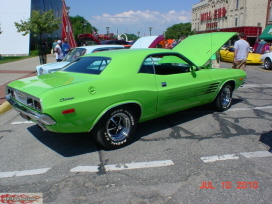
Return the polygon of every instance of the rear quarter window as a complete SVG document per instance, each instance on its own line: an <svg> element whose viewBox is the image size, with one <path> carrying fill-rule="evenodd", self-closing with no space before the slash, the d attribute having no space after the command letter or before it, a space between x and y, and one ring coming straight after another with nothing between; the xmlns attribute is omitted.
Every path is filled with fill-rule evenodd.
<svg viewBox="0 0 272 204"><path fill-rule="evenodd" d="M91 74L99 75L103 70L107 67L111 60L110 58L102 57L84 57L80 58L71 63L61 70L63 71L80 73Z"/></svg>

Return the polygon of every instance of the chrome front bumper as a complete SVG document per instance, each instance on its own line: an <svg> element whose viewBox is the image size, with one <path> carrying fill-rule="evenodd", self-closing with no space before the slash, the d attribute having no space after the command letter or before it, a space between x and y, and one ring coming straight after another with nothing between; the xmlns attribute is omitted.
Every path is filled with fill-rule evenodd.
<svg viewBox="0 0 272 204"><path fill-rule="evenodd" d="M16 111L18 111L24 119L31 120L32 120L38 124L38 125L42 126L43 130L45 128L44 125L53 125L57 123L49 116L45 114L41 114L36 112L21 105L14 100L12 99L10 95L6 95L6 99Z"/></svg>

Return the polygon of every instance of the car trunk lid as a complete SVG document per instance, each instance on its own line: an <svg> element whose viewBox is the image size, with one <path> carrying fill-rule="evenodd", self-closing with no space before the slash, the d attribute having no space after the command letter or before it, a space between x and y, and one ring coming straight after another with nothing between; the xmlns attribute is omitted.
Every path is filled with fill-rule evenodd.
<svg viewBox="0 0 272 204"><path fill-rule="evenodd" d="M19 89L21 91L32 95L37 97L41 94L49 90L56 88L86 81L90 81L98 79L96 75L84 74L83 74L68 72L59 71L51 74L41 75L22 79L14 81L9 84L9 86L15 89Z"/></svg>

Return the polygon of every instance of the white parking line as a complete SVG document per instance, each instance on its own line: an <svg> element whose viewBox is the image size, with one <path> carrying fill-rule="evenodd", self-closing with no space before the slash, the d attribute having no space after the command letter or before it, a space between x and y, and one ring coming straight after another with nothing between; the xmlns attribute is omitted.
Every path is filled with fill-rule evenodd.
<svg viewBox="0 0 272 204"><path fill-rule="evenodd" d="M47 172L47 171L51 169L52 168L44 168L42 169L27 170L21 171L5 172L0 172L0 178L4 178L16 176L27 176L34 175L43 174Z"/></svg>
<svg viewBox="0 0 272 204"><path fill-rule="evenodd" d="M258 110L263 109L272 109L272 106L265 106L261 107L257 107L245 108L231 108L226 111L238 111L245 110L249 110L260 109Z"/></svg>
<svg viewBox="0 0 272 204"><path fill-rule="evenodd" d="M229 154L227 155L215 156L203 157L199 158L204 162L207 163L212 162L225 160L236 159L240 159L238 158L240 157L235 154Z"/></svg>
<svg viewBox="0 0 272 204"><path fill-rule="evenodd" d="M174 165L173 161L171 160L163 160L161 161L142 162L134 163L120 164L106 165L105 166L105 170L107 171L126 170L132 169L147 168L158 167ZM99 170L99 166L78 166L70 170L70 172L98 172Z"/></svg>
<svg viewBox="0 0 272 204"><path fill-rule="evenodd" d="M228 155L215 156L201 157L200 159L205 163L213 162L217 161L228 160L237 159L241 158L237 155L239 154L226 154ZM241 155L245 157L246 158L263 157L271 157L272 155L270 152L266 151L256 151L254 152L248 152L238 153Z"/></svg>
<svg viewBox="0 0 272 204"><path fill-rule="evenodd" d="M259 88L272 87L272 84L244 84L243 87L240 88L255 88L255 87Z"/></svg>
<svg viewBox="0 0 272 204"><path fill-rule="evenodd" d="M157 167L170 166L175 164L172 160L160 160L162 161L158 161L131 163L119 164L105 165L105 170L108 171L131 170L132 169L150 168ZM238 159L240 158L239 155L248 158L272 157L271 153L267 151L256 151L254 152L245 152L237 154L229 154L217 156L200 157L201 160L205 163L209 163L219 161ZM43 174L49 171L52 168L43 168L41 169L25 170L21 171L5 172L0 172L0 179L3 178L7 178L15 176L19 177L20 176L29 176ZM99 166L78 166L76 167L71 169L70 172L99 172Z"/></svg>
<svg viewBox="0 0 272 204"><path fill-rule="evenodd" d="M240 153L241 155L247 158L262 157L271 157L272 155L270 152L266 151L257 151L253 152L248 152Z"/></svg>
<svg viewBox="0 0 272 204"><path fill-rule="evenodd" d="M31 121L19 121L18 122L14 122L10 123L13 125L20 124L24 124L35 123Z"/></svg>

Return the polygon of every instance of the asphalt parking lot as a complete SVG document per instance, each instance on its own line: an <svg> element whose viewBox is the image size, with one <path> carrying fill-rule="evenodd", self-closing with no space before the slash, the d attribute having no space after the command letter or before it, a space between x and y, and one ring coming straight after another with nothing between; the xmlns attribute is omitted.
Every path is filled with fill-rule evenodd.
<svg viewBox="0 0 272 204"><path fill-rule="evenodd" d="M100 150L88 134L60 134L41 131L36 125L22 119L15 111L11 110L0 116L0 191L4 193L18 192L23 193L43 193L44 203L52 204L63 203L176 203L249 203L270 203L271 197L270 189L272 182L271 166L272 130L272 102L271 80L272 74L270 70L264 70L261 65L249 65L247 69L247 83L235 92L232 107L228 111L220 113L210 110L208 106L198 107L139 124L136 136L132 144L123 148L111 151ZM230 63L221 63L221 67L231 67Z"/></svg>

